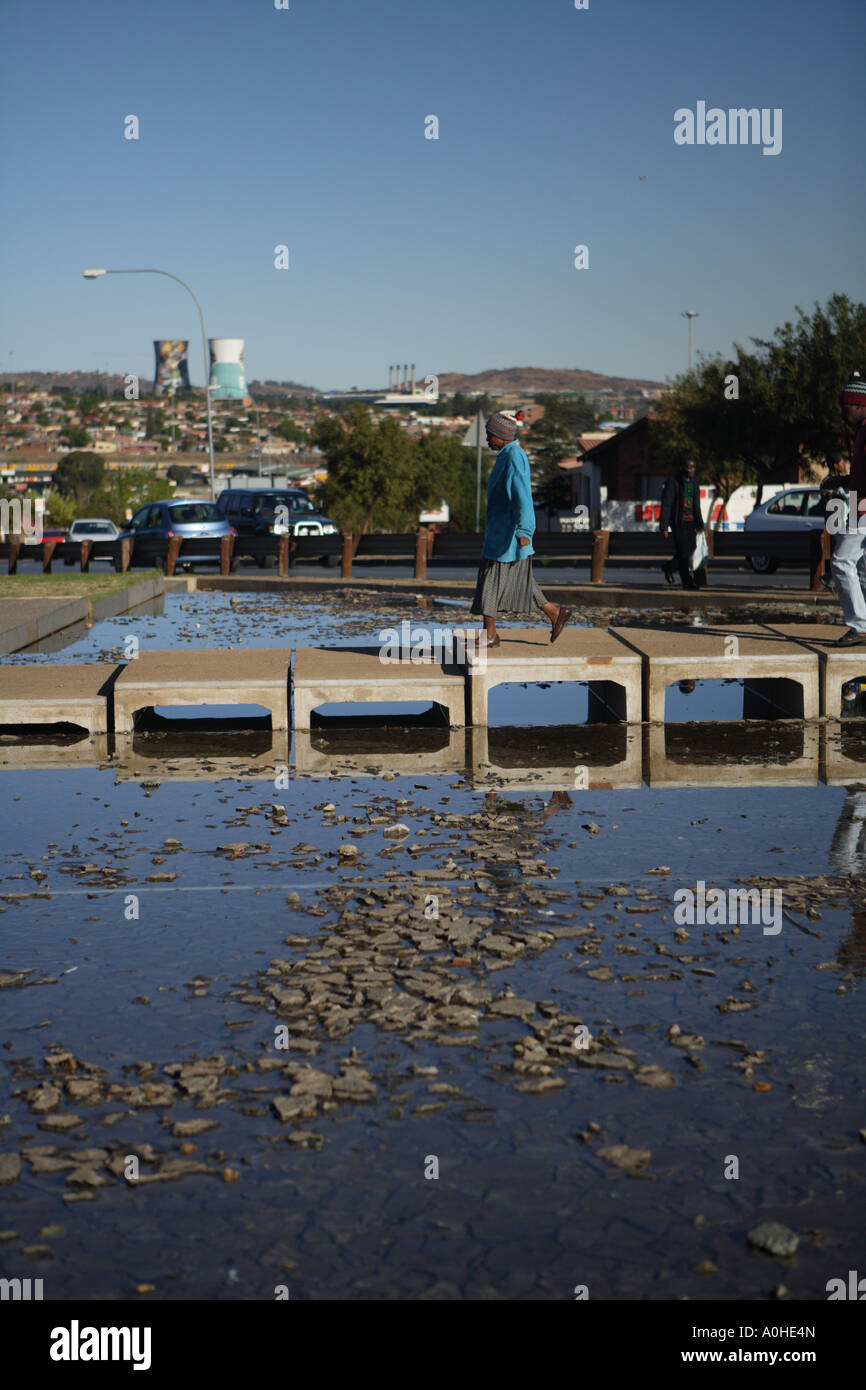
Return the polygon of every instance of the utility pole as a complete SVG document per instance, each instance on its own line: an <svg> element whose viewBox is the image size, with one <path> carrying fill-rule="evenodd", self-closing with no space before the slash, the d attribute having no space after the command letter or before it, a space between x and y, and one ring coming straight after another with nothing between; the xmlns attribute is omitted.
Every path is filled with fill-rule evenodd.
<svg viewBox="0 0 866 1390"><path fill-rule="evenodd" d="M680 316L687 318L688 324L688 372L690 376L692 372L692 320L700 315L698 311L683 311Z"/></svg>

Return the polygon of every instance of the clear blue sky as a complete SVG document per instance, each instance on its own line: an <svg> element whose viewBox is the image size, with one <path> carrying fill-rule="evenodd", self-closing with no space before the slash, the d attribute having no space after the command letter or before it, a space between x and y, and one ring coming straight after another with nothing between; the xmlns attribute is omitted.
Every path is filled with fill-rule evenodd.
<svg viewBox="0 0 866 1390"><path fill-rule="evenodd" d="M695 349L711 353L762 335L836 291L866 299L866 227L864 190L866 6L859 0L595 0L582 12L569 0L427 0L294 0L282 11L269 0L55 0L4 6L0 47L3 237L0 252L0 368L63 370L89 367L151 375L153 337L189 337L192 382L202 382L198 321L183 289L155 276L82 280L85 266L160 266L189 280L203 302L209 335L245 337L248 378L293 379L326 388L383 384L390 362L415 361L419 374L521 365L575 367L662 380L686 367L686 309L696 309ZM783 108L783 152L766 157L759 146L675 146L674 111L700 101L721 107ZM573 269L573 247L589 245L590 269ZM289 246L290 270L274 269L274 247ZM124 117L140 119L140 140L123 139ZM427 115L439 117L439 140L423 138Z"/></svg>

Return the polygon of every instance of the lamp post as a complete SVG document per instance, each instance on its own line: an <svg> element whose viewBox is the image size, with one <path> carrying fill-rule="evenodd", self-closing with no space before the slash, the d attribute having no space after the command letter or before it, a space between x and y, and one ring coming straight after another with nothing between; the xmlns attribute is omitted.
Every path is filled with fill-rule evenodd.
<svg viewBox="0 0 866 1390"><path fill-rule="evenodd" d="M680 316L688 318L688 371L690 376L692 370L692 320L700 315L698 311L683 311Z"/></svg>
<svg viewBox="0 0 866 1390"><path fill-rule="evenodd" d="M113 269L100 268L83 270L83 278L94 279L108 274L145 273L153 273L166 276L180 283L188 292L195 302L200 318L203 354L205 394L206 399L210 480L212 500L216 501L214 453L211 402L211 392L209 384L209 377L206 330L202 307L196 295L189 285L178 276L160 269L151 268Z"/></svg>

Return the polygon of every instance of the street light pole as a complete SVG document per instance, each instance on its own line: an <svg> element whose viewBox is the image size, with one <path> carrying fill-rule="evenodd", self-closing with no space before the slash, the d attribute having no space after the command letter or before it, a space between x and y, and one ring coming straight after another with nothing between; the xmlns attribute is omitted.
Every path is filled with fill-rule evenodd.
<svg viewBox="0 0 866 1390"><path fill-rule="evenodd" d="M680 316L688 318L688 372L691 376L692 368L692 320L696 317L700 316L698 311L683 311Z"/></svg>
<svg viewBox="0 0 866 1390"><path fill-rule="evenodd" d="M209 464L210 472L210 483L212 500L216 501L215 473L212 419L206 332L202 307L196 295L189 285L179 277L169 272L157 268L106 269L90 269L83 271L84 278L95 279L107 274L146 273L155 273L171 278L182 285L192 297L198 310L200 320L203 352L204 376L207 417Z"/></svg>

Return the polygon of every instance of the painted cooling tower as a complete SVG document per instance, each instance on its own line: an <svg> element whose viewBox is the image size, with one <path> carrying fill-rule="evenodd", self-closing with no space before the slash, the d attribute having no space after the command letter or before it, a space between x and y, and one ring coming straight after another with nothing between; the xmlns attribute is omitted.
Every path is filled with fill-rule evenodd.
<svg viewBox="0 0 866 1390"><path fill-rule="evenodd" d="M187 356L188 340L154 340L155 360L154 395L173 395L180 391L190 392Z"/></svg>
<svg viewBox="0 0 866 1390"><path fill-rule="evenodd" d="M209 340L210 364L210 385L213 399L245 399L247 394L243 360L244 340L239 338L214 338Z"/></svg>

